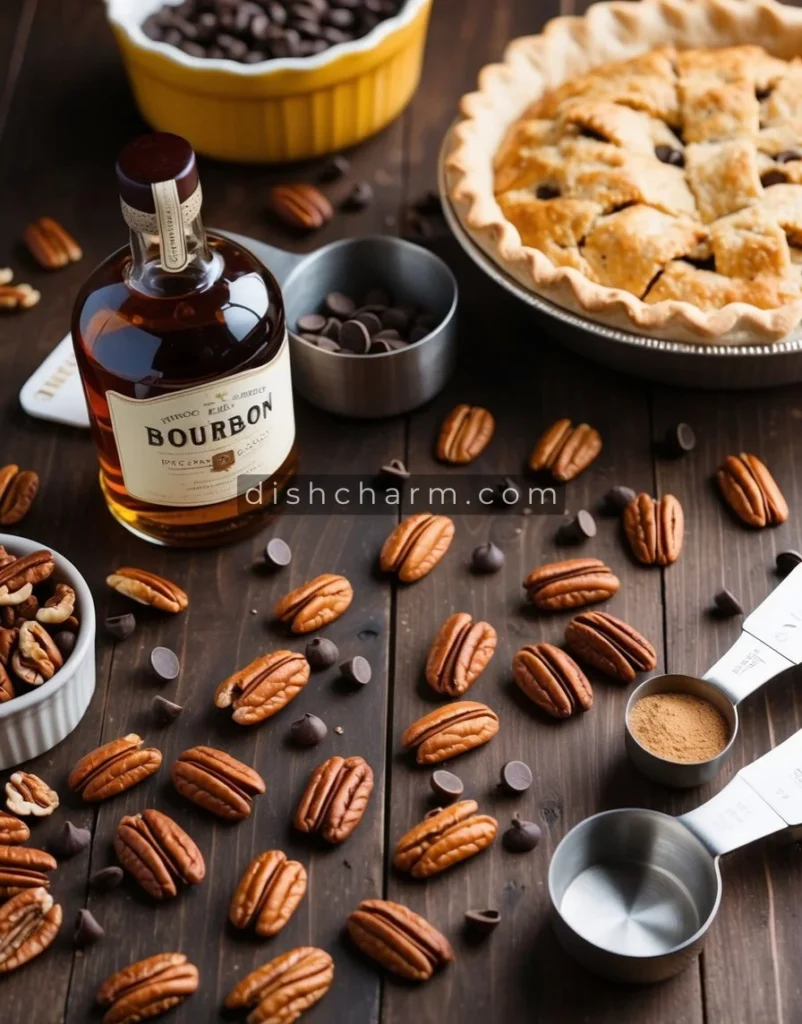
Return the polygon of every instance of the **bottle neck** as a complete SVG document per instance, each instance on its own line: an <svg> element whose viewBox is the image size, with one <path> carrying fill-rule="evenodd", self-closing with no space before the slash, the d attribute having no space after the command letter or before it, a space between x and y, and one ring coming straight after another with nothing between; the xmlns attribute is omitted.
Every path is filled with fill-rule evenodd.
<svg viewBox="0 0 802 1024"><path fill-rule="evenodd" d="M135 290L154 297L171 297L205 289L220 275L220 260L210 250L199 212L194 218L183 225L184 243L186 247L187 263L182 269L174 271L165 269L162 263L162 249L160 236L157 230L146 229L142 226L130 226L130 239L131 259L127 275L127 284Z"/></svg>

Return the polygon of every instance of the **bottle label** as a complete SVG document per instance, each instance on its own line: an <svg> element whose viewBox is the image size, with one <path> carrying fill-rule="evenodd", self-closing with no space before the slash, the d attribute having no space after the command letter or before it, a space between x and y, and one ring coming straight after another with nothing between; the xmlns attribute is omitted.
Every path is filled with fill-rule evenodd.
<svg viewBox="0 0 802 1024"><path fill-rule="evenodd" d="M138 400L110 390L106 395L124 483L129 494L140 500L164 506L197 507L233 499L244 493L256 477L267 479L279 469L291 451L295 436L289 347L286 335L279 354L266 365L203 385L156 398Z"/></svg>
<svg viewBox="0 0 802 1024"><path fill-rule="evenodd" d="M194 220L199 216L202 204L202 191L199 184L193 193L184 202L180 202L176 181L171 179L151 185L155 213L149 213L131 207L121 197L120 202L124 220L133 231L159 237L160 267L167 272L174 273L185 270L190 260L187 242L187 232Z"/></svg>

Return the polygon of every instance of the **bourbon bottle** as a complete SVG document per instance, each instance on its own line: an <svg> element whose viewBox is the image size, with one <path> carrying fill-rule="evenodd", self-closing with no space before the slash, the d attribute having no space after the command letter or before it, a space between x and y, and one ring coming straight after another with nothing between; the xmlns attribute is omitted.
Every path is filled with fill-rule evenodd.
<svg viewBox="0 0 802 1024"><path fill-rule="evenodd" d="M201 220L201 190L193 149L184 139L164 132L137 138L124 148L116 165L122 211L130 231L130 245L114 253L96 269L78 294L73 314L72 334L100 462L100 485L110 511L130 531L151 542L176 546L214 545L257 529L270 509L270 501L294 471L295 429L285 314L280 290L272 274L255 256L231 240L204 231Z"/></svg>

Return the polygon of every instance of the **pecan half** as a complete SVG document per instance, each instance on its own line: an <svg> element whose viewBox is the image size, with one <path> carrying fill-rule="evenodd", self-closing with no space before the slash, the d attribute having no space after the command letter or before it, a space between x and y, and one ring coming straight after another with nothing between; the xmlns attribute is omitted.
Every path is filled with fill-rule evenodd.
<svg viewBox="0 0 802 1024"><path fill-rule="evenodd" d="M42 625L34 620L21 622L18 633L17 645L11 656L11 667L16 677L30 685L37 686L52 678L63 665L63 656L50 635Z"/></svg>
<svg viewBox="0 0 802 1024"><path fill-rule="evenodd" d="M31 888L19 894L0 907L0 975L8 973L37 957L51 945L62 923L62 910L60 905L54 903L52 896L42 888Z"/></svg>
<svg viewBox="0 0 802 1024"><path fill-rule="evenodd" d="M320 764L312 773L298 805L294 820L294 827L303 833L318 833L328 842L334 844L342 842L350 836L360 822L373 788L374 778L372 769L363 758L355 756L346 758L335 756Z"/></svg>
<svg viewBox="0 0 802 1024"><path fill-rule="evenodd" d="M188 885L199 884L205 876L205 863L202 854L192 839L179 825L166 815L153 809L146 809L141 814L123 817L119 823L114 838L114 848L121 865L131 874L145 892L158 900L173 898L178 894L177 881Z"/></svg>
<svg viewBox="0 0 802 1024"><path fill-rule="evenodd" d="M132 787L156 772L162 763L162 754L157 748L143 748L144 741L136 734L131 734L113 740L90 752L79 760L68 777L68 787L74 792L79 792L86 802L97 802L116 795Z"/></svg>
<svg viewBox="0 0 802 1024"><path fill-rule="evenodd" d="M48 216L42 216L27 225L23 234L24 241L32 255L42 268L50 270L62 268L70 263L79 261L83 255L81 248L75 240L58 221Z"/></svg>
<svg viewBox="0 0 802 1024"><path fill-rule="evenodd" d="M497 641L496 631L489 623L482 621L474 623L471 616L466 613L456 613L448 618L440 629L430 649L426 664L425 675L427 681L434 690L447 696L460 696L472 685L486 667L494 654Z"/></svg>
<svg viewBox="0 0 802 1024"><path fill-rule="evenodd" d="M455 530L453 521L447 517L426 512L412 515L398 524L384 543L380 555L380 567L382 571L395 573L401 582L414 582L427 575L444 556L451 544Z"/></svg>
<svg viewBox="0 0 802 1024"><path fill-rule="evenodd" d="M279 601L274 608L274 614L279 620L289 623L293 633L305 633L315 631L339 618L349 606L353 598L353 590L349 581L343 576L335 574L322 574L292 591Z"/></svg>
<svg viewBox="0 0 802 1024"><path fill-rule="evenodd" d="M416 749L416 759L419 764L429 764L447 760L487 742L499 731L499 717L488 707L482 703L470 701L459 701L436 709L411 724L402 735L401 742L405 749Z"/></svg>
<svg viewBox="0 0 802 1024"><path fill-rule="evenodd" d="M166 579L140 569L129 567L122 567L106 578L106 582L112 589L141 604L154 607L158 610L175 614L187 608L189 602L186 593L174 583Z"/></svg>
<svg viewBox="0 0 802 1024"><path fill-rule="evenodd" d="M593 694L591 684L575 661L564 651L548 643L541 643L534 645L526 645L515 654L512 664L513 679L526 696L548 714L556 718L567 718L576 712L589 710L593 703Z"/></svg>
<svg viewBox="0 0 802 1024"><path fill-rule="evenodd" d="M433 812L404 835L396 844L393 864L400 870L408 872L415 878L427 878L477 854L491 845L497 834L498 822L490 816L477 814L478 806L474 800L463 800L444 809Z"/></svg>
<svg viewBox="0 0 802 1024"><path fill-rule="evenodd" d="M39 478L37 473L33 471L20 471L18 466L12 464L0 468L0 525L4 526L17 524L28 514L36 496L39 486Z"/></svg>
<svg viewBox="0 0 802 1024"><path fill-rule="evenodd" d="M52 595L43 606L35 611L35 617L38 622L47 625L61 625L73 616L76 600L76 596L72 587L63 583L57 583Z"/></svg>
<svg viewBox="0 0 802 1024"><path fill-rule="evenodd" d="M9 593L15 593L28 585L32 587L48 578L55 569L55 563L52 553L45 549L41 549L5 564L0 570L0 591L5 587ZM26 596L30 596L30 590Z"/></svg>
<svg viewBox="0 0 802 1024"><path fill-rule="evenodd" d="M288 859L282 851L271 850L258 854L248 865L233 894L229 910L229 919L234 928L245 929L252 925L257 935L265 937L276 935L285 925L305 895L307 884L307 872L301 863Z"/></svg>
<svg viewBox="0 0 802 1024"><path fill-rule="evenodd" d="M281 650L267 655L260 656L222 682L215 691L214 702L218 708L233 707L232 721L242 725L252 725L268 719L284 708L305 687L310 675L310 667L304 655L285 650Z"/></svg>
<svg viewBox="0 0 802 1024"><path fill-rule="evenodd" d="M480 455L491 439L494 432L495 422L491 413L482 407L459 404L451 411L441 426L436 449L437 459L454 464L468 464Z"/></svg>
<svg viewBox="0 0 802 1024"><path fill-rule="evenodd" d="M347 919L346 929L351 939L362 952L388 970L404 978L415 981L429 980L435 971L454 961L453 949L447 939L424 918L398 903L381 899L370 899L362 901Z"/></svg>
<svg viewBox="0 0 802 1024"><path fill-rule="evenodd" d="M107 1010L101 1024L133 1024L161 1014L182 1002L197 990L199 983L199 974L197 968L187 961L187 957L180 953L161 953L130 965L107 978L99 988L96 997L97 1004Z"/></svg>
<svg viewBox="0 0 802 1024"><path fill-rule="evenodd" d="M618 591L620 584L619 580L601 560L594 558L577 558L544 565L532 570L524 581L523 585L535 607L542 611L560 611L606 600Z"/></svg>
<svg viewBox="0 0 802 1024"><path fill-rule="evenodd" d="M656 666L657 660L655 650L651 643L636 630L625 622L607 613L599 612L582 612L569 622L565 631L565 639L568 646L577 657L608 675L625 682L632 682L639 671L652 671Z"/></svg>
<svg viewBox="0 0 802 1024"><path fill-rule="evenodd" d="M5 787L7 809L17 815L26 816L44 817L51 815L59 805L59 798L57 793L35 774L19 771L12 774Z"/></svg>
<svg viewBox="0 0 802 1024"><path fill-rule="evenodd" d="M30 829L26 823L10 813L6 813L0 810L0 845L13 845L25 843L30 837Z"/></svg>
<svg viewBox="0 0 802 1024"><path fill-rule="evenodd" d="M18 637L18 632L17 628L0 627L0 704L12 699L17 695L8 669Z"/></svg>
<svg viewBox="0 0 802 1024"><path fill-rule="evenodd" d="M36 619L39 608L39 602L37 596L32 593L29 597L19 603L0 608L4 627L19 627L23 622ZM14 594L14 599L18 598L20 594L27 590L29 585Z"/></svg>
<svg viewBox="0 0 802 1024"><path fill-rule="evenodd" d="M787 520L789 512L786 500L765 464L754 454L742 453L737 456L728 456L717 472L716 477L721 494L733 513L745 524L757 528L783 523Z"/></svg>
<svg viewBox="0 0 802 1024"><path fill-rule="evenodd" d="M292 1024L308 1009L322 999L331 986L334 975L334 963L327 951L314 947L304 946L289 950L248 974L231 990L226 999L225 1006L228 1010L249 1009L248 1024Z"/></svg>
<svg viewBox="0 0 802 1024"><path fill-rule="evenodd" d="M271 211L286 224L294 228L304 230L315 230L321 228L332 219L334 211L327 197L313 185L304 183L277 185L270 189L268 196L268 205Z"/></svg>
<svg viewBox="0 0 802 1024"><path fill-rule="evenodd" d="M46 851L30 847L15 845L2 845L0 849L0 897L5 898L13 896L25 890L40 887L49 889L50 882L46 872L55 870L57 865L55 859Z"/></svg>
<svg viewBox="0 0 802 1024"><path fill-rule="evenodd" d="M0 286L0 310L28 309L38 304L41 298L41 293L28 284L21 283L19 284L9 284Z"/></svg>
<svg viewBox="0 0 802 1024"><path fill-rule="evenodd" d="M554 479L561 482L567 482L574 479L596 459L602 448L602 440L599 432L584 422L574 426L569 418L563 418L558 420L543 433L530 455L529 466L534 471L549 470Z"/></svg>
<svg viewBox="0 0 802 1024"><path fill-rule="evenodd" d="M674 563L678 558L682 548L684 529L684 517L681 503L672 495L667 495L658 500L645 493L640 493L625 508L622 519L624 531L634 556L641 564L664 566Z"/></svg>
<svg viewBox="0 0 802 1024"><path fill-rule="evenodd" d="M32 598L33 586L28 583L15 590L10 590L7 585L0 586L0 608L4 613L8 612L8 617L4 614L3 624L6 629L16 625L17 609L24 607Z"/></svg>
<svg viewBox="0 0 802 1024"><path fill-rule="evenodd" d="M265 793L265 782L256 771L223 751L206 746L196 746L183 752L172 768L172 778L174 786L179 793L199 806L226 820L243 820L250 815L254 796Z"/></svg>

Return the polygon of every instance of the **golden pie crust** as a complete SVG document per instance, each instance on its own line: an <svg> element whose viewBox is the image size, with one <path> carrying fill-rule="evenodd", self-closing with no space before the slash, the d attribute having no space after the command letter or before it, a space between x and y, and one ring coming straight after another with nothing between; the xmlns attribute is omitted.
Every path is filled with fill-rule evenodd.
<svg viewBox="0 0 802 1024"><path fill-rule="evenodd" d="M584 17L563 17L550 22L541 35L516 40L507 48L504 63L482 69L478 91L464 97L446 166L449 196L460 220L481 248L523 285L562 306L609 325L672 340L726 344L764 343L784 338L802 319L802 56L802 10L768 0L645 0L594 4Z"/></svg>

